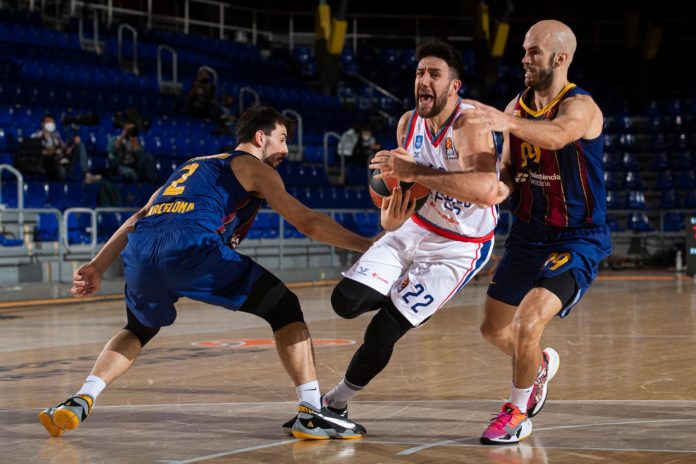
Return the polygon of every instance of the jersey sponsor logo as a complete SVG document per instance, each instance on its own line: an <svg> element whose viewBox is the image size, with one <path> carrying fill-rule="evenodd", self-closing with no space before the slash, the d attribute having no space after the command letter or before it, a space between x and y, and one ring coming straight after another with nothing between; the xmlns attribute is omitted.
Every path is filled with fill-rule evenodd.
<svg viewBox="0 0 696 464"><path fill-rule="evenodd" d="M148 218L150 216L167 213L186 213L193 210L195 207L195 203L191 202L181 201L176 201L174 202L162 203L154 205L150 208L147 214Z"/></svg>
<svg viewBox="0 0 696 464"><path fill-rule="evenodd" d="M521 110L513 110L513 117L521 117Z"/></svg>
<svg viewBox="0 0 696 464"><path fill-rule="evenodd" d="M372 277L384 283L390 284L389 283L389 281L383 277L378 274L377 272L373 272L371 275L371 277Z"/></svg>
<svg viewBox="0 0 696 464"><path fill-rule="evenodd" d="M558 174L554 174L550 175L531 172L529 173L530 179L530 183L537 186L544 187L549 187L551 184L551 182L560 182L561 178Z"/></svg>
<svg viewBox="0 0 696 464"><path fill-rule="evenodd" d="M516 173L514 181L519 184L519 183L523 183L526 182L529 175L528 173Z"/></svg>
<svg viewBox="0 0 696 464"><path fill-rule="evenodd" d="M423 135L416 135L414 145L415 149L419 149L422 147L423 141Z"/></svg>
<svg viewBox="0 0 696 464"><path fill-rule="evenodd" d="M453 141L451 137L447 137L445 140L445 150L446 158L449 159L455 159L458 157L456 151L454 147Z"/></svg>

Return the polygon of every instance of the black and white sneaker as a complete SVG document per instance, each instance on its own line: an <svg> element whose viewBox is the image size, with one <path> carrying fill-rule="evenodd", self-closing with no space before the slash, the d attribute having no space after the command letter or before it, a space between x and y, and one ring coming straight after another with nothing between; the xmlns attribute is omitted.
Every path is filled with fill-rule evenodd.
<svg viewBox="0 0 696 464"><path fill-rule="evenodd" d="M307 403L301 402L298 408L298 413L291 429L294 438L319 440L331 438L348 439L358 439L366 436L366 429L361 425L347 419L347 408L343 411L345 416L338 414L327 407L317 410ZM286 423L282 427L285 430Z"/></svg>
<svg viewBox="0 0 696 464"><path fill-rule="evenodd" d="M336 414L343 419L348 419L348 415L347 406L344 408L334 408L326 405L326 402L323 396L322 396L321 400L324 407L329 409L332 412ZM293 426L298 419L298 415L295 415L293 418L282 424L281 429L283 433L289 436L293 436L293 431L292 433Z"/></svg>

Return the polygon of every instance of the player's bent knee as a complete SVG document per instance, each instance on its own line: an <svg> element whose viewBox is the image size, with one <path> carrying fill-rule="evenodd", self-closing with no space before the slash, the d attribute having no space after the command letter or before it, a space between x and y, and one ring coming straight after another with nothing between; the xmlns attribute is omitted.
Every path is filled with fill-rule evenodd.
<svg viewBox="0 0 696 464"><path fill-rule="evenodd" d="M264 270L264 274L256 281L248 298L239 311L253 314L260 317L269 323L274 332L294 322L304 322L299 300L295 294L287 288L287 286L271 273Z"/></svg>
<svg viewBox="0 0 696 464"><path fill-rule="evenodd" d="M344 278L337 284L332 293L331 300L332 306L336 314L343 318L350 319L354 318L365 312L379 308L385 304L388 300L385 296L364 284L353 280Z"/></svg>
<svg viewBox="0 0 696 464"><path fill-rule="evenodd" d="M160 328L147 327L141 323L127 306L127 323L124 329L129 331L137 337L142 347L143 347L159 332Z"/></svg>
<svg viewBox="0 0 696 464"><path fill-rule="evenodd" d="M303 315L298 297L293 292L288 289L281 299L262 317L270 324L272 329L274 332L283 328L290 324L297 322L301 322L304 323Z"/></svg>

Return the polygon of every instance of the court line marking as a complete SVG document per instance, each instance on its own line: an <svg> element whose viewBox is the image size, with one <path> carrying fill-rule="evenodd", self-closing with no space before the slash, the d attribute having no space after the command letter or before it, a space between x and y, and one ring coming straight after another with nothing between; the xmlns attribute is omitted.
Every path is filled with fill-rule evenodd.
<svg viewBox="0 0 696 464"><path fill-rule="evenodd" d="M657 420L629 421L572 425L535 428L534 431L542 431L566 429L588 428L618 425L625 425L672 422L691 422L696 421L696 417L692 419L663 419ZM410 455L426 449L438 446L446 446L453 443L457 446L463 445L466 446L478 446L478 445L458 444L456 441L450 440L443 441L422 445L399 452L398 455ZM661 452L676 452L695 453L696 450L640 450L638 451ZM639 449L620 449L596 448L596 450L609 451L636 451ZM578 449L583 450L589 448L569 448L559 447L562 449ZM551 447L542 446L546 449ZM482 447L488 447L485 445L480 445Z"/></svg>
<svg viewBox="0 0 696 464"><path fill-rule="evenodd" d="M438 446L445 446L456 442L453 440L447 440L443 441L426 444L404 450L398 453L398 455L410 455L426 449Z"/></svg>
<svg viewBox="0 0 696 464"><path fill-rule="evenodd" d="M198 403L163 403L120 405L100 405L98 409L107 409L116 410L121 409L126 410L136 408L161 408L184 407L221 406L254 406L277 405L287 404L288 405L297 405L297 401L267 401L265 402L220 402ZM696 400L667 399L663 400L645 399L607 399L603 400L581 399L573 399L571 400L548 400L547 404L611 404L615 403L622 404L638 403L643 404L648 403L652 404L673 403L696 403ZM403 400L399 401L369 400L355 401L351 403L356 405L365 404L402 405L406 404L459 403L467 404L474 403L489 403L498 404L505 399L463 399L459 400L443 399L434 399L432 400ZM40 406L35 408L0 408L0 412L30 412L40 410Z"/></svg>
<svg viewBox="0 0 696 464"><path fill-rule="evenodd" d="M269 448L297 442L297 440L283 440L281 441L267 444L244 448L226 452L222 452L198 457L182 460L159 460L156 462L164 462L170 464L188 464L231 455L244 453L246 452Z"/></svg>

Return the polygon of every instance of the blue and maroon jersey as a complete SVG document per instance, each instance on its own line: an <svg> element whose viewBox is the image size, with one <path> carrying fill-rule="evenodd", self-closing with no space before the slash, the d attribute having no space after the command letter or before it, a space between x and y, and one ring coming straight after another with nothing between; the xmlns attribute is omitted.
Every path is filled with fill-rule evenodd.
<svg viewBox="0 0 696 464"><path fill-rule="evenodd" d="M557 150L550 150L535 146L511 134L509 136L511 162L516 188L510 198L510 208L518 219L533 224L567 228L585 225L601 225L605 223L606 203L606 195L603 163L604 133L591 140L579 139ZM533 120L553 120L556 116L559 106L564 99L577 95L589 95L589 93L579 88L574 84L568 84L547 106L537 111L531 109L533 94L532 89L527 89L518 96L513 116Z"/></svg>
<svg viewBox="0 0 696 464"><path fill-rule="evenodd" d="M138 221L137 226L160 227L182 227L195 225L221 235L225 243L234 248L243 240L252 224L263 200L253 196L243 188L231 170L230 161L236 156L253 156L244 151L192 158L177 168L160 191L145 217Z"/></svg>

